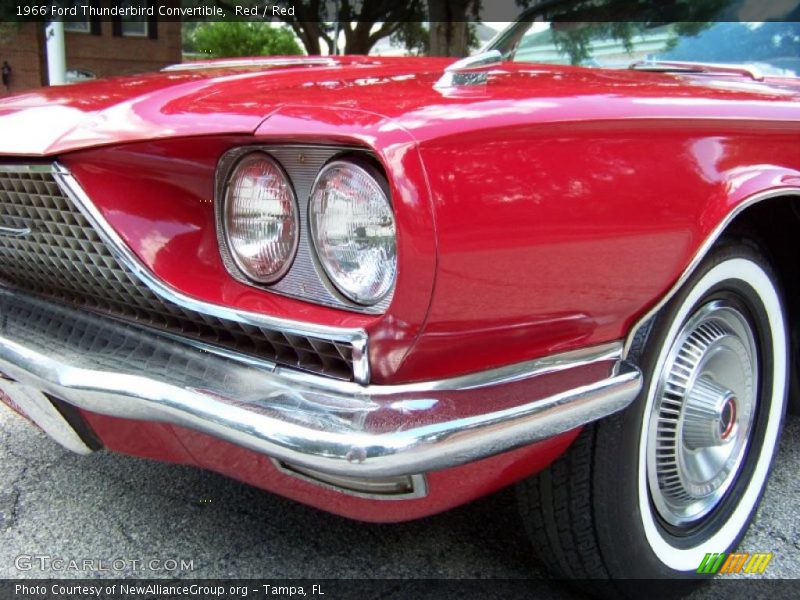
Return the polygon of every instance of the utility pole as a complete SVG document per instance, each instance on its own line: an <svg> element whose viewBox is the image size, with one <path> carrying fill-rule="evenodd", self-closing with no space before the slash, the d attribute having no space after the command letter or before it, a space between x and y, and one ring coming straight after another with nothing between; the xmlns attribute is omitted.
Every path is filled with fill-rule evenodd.
<svg viewBox="0 0 800 600"><path fill-rule="evenodd" d="M45 32L47 61L48 69L48 81L49 85L62 85L66 83L66 57L65 46L64 25L63 21L52 21L47 24Z"/></svg>

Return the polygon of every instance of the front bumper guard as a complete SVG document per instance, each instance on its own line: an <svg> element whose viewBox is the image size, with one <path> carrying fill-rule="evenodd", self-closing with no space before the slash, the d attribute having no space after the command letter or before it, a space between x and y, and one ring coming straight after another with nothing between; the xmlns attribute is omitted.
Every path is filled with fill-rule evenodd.
<svg viewBox="0 0 800 600"><path fill-rule="evenodd" d="M621 344L613 343L465 376L436 381L387 386L338 381L273 365L207 351L203 346L107 318L53 304L24 294L4 289L0 291L0 371L15 382L42 394L15 395L20 408L53 438L72 450L83 450L66 422L40 402L43 393L81 409L121 418L163 422L187 427L263 454L283 463L340 477L377 478L413 475L463 464L549 438L626 408L641 390L641 374L636 367L620 360Z"/></svg>

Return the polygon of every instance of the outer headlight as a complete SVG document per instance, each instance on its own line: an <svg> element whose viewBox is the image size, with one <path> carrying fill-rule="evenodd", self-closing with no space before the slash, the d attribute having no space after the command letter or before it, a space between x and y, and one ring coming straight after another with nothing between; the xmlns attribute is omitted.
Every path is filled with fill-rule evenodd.
<svg viewBox="0 0 800 600"><path fill-rule="evenodd" d="M377 303L391 291L395 281L397 268L395 223L391 205L381 185L367 169L347 161L334 161L323 168L316 180L309 203L309 216L311 235L320 263L334 285L342 294L356 303L368 305Z"/></svg>
<svg viewBox="0 0 800 600"><path fill-rule="evenodd" d="M297 204L294 193L287 177L278 163L266 154L254 153L244 157L234 169L228 181L223 208L223 229L226 245L234 262L245 275L256 282L267 283L277 281L289 268L298 245L299 225Z"/></svg>

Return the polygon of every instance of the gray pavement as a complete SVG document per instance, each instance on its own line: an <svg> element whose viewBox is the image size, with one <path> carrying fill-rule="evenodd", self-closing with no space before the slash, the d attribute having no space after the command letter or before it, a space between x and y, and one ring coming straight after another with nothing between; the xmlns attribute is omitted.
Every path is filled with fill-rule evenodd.
<svg viewBox="0 0 800 600"><path fill-rule="evenodd" d="M354 522L312 509L202 470L159 463L102 452L84 458L65 451L0 403L0 578L41 577L132 577L272 578L295 577L334 578L519 578L543 575L529 549L516 513L513 490L506 490L444 514L405 524L373 525ZM740 548L744 551L772 551L775 555L766 573L769 577L800 578L800 518L796 509L800 490L800 418L789 416L775 468L757 518ZM82 572L42 570L36 559L18 558L43 554L52 558L104 560L108 569L111 561L120 557L128 563L120 570ZM169 559L192 561L191 569L177 569ZM141 567L153 559L162 561L151 570Z"/></svg>

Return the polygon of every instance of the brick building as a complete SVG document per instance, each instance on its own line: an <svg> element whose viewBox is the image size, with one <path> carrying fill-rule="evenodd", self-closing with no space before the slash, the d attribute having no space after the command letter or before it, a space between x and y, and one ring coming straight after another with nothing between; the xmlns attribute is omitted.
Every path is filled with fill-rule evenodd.
<svg viewBox="0 0 800 600"><path fill-rule="evenodd" d="M152 71L181 61L181 22L162 21L155 17L133 18L89 18L65 23L65 39L67 70L88 72L98 77L129 74ZM0 27L0 65L7 61L12 70L8 86L0 86L0 95L46 85L48 81L45 30L45 23L26 23L20 24L2 23ZM108 6L109 2L98 1L97 6Z"/></svg>

